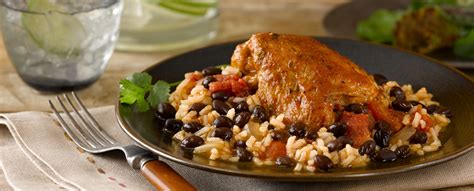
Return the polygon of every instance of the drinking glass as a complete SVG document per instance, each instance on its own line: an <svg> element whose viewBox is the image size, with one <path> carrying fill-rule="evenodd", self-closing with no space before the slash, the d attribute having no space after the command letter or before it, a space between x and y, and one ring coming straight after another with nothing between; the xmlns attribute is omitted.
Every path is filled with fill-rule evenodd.
<svg viewBox="0 0 474 191"><path fill-rule="evenodd" d="M134 51L167 51L187 47L205 42L214 38L217 34L218 18L219 13L218 8L218 0L124 0L124 9L121 22L120 31L120 36L117 45L117 50Z"/></svg>
<svg viewBox="0 0 474 191"><path fill-rule="evenodd" d="M23 81L35 89L47 91L59 91L83 88L95 82L103 72L113 52L114 45L118 37L118 31L123 0L14 0L1 0L2 28L3 40L10 59Z"/></svg>

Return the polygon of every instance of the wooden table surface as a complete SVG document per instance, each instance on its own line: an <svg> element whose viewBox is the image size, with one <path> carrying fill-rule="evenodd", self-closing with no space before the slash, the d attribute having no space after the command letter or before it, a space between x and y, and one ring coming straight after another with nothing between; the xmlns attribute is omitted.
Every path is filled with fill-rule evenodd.
<svg viewBox="0 0 474 191"><path fill-rule="evenodd" d="M218 34L215 40L209 43L217 43L221 42L248 38L252 33L263 32L291 33L305 35L327 36L329 35L324 29L322 22L324 15L337 6L349 1L346 0L237 0L220 0L220 7L221 12L220 16ZM89 107L96 106L111 105L116 101L118 94L118 84L119 80L134 72L140 71L168 57L184 52L185 50L162 53L139 53L117 52L114 53L107 67L105 72L98 81L89 87L79 92L79 93ZM55 95L53 94L46 94L35 90L26 85L20 78L16 72L7 55L3 43L0 43L0 74L2 77L0 80L0 112L11 112L32 110L41 111L50 111L46 101Z"/></svg>

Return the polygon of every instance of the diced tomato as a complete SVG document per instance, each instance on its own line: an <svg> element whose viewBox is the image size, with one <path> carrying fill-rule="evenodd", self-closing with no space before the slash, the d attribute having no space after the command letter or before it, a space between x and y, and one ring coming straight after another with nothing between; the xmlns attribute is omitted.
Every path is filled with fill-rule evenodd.
<svg viewBox="0 0 474 191"><path fill-rule="evenodd" d="M209 84L209 89L212 93L215 92L222 92L233 93L232 90L232 86L230 82L223 81L213 82Z"/></svg>
<svg viewBox="0 0 474 191"><path fill-rule="evenodd" d="M214 77L218 80L215 82L213 82L209 84L209 89L211 92L225 92L238 96L244 96L248 95L249 91L249 87L247 83L237 75L233 74L235 75L214 75Z"/></svg>
<svg viewBox="0 0 474 191"><path fill-rule="evenodd" d="M219 74L217 75L212 76L215 77L217 80L218 81L236 80L240 79L238 78L240 77L236 74L226 75Z"/></svg>
<svg viewBox="0 0 474 191"><path fill-rule="evenodd" d="M383 105L376 101L373 101L368 103L369 110L370 110L373 116L376 120L381 120L389 124L391 128L394 132L398 132L403 126L402 119L403 121L404 113L390 109L390 108L383 107Z"/></svg>
<svg viewBox="0 0 474 191"><path fill-rule="evenodd" d="M272 141L270 145L266 148L266 149L262 156L261 154L262 159L267 159L274 160L279 157L281 156L285 156L286 154L286 146L283 142L279 141Z"/></svg>
<svg viewBox="0 0 474 191"><path fill-rule="evenodd" d="M429 131L429 130L432 126L433 122L431 118L427 115L421 115L422 117L421 116L422 120L424 120L426 123L425 128L420 128L425 131Z"/></svg>
<svg viewBox="0 0 474 191"><path fill-rule="evenodd" d="M203 77L202 74L198 73L193 73L191 78L192 78L193 81L197 81L201 79Z"/></svg>
<svg viewBox="0 0 474 191"><path fill-rule="evenodd" d="M369 128L370 127L372 122L371 121L369 117L369 114L356 114L351 112L347 112L345 110L341 116L340 121L345 123L347 125L346 136L352 139L354 147L358 147L362 145L366 140L370 139L370 135L371 135Z"/></svg>

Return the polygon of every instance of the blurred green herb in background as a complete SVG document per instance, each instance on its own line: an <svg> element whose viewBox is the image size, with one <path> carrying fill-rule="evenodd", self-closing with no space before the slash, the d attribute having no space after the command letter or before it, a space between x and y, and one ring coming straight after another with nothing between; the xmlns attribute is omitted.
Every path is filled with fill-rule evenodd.
<svg viewBox="0 0 474 191"><path fill-rule="evenodd" d="M474 59L474 29L467 34L467 35L463 37L458 39L455 43L454 49L454 53L457 55L461 55L465 57Z"/></svg>
<svg viewBox="0 0 474 191"><path fill-rule="evenodd" d="M359 37L365 40L381 43L392 43L394 39L393 33L396 23L401 17L403 15L403 11L381 10L376 10L370 17L365 20L361 21L357 26L356 32Z"/></svg>
<svg viewBox="0 0 474 191"><path fill-rule="evenodd" d="M383 9L373 12L371 16L366 19L359 22L357 26L356 32L359 38L370 41L390 44L422 53L428 53L437 49L444 48L452 48L454 53L461 57L470 58L474 58L474 31L474 0L412 0L410 6L403 10L385 10ZM441 14L431 11L433 10L441 11Z"/></svg>

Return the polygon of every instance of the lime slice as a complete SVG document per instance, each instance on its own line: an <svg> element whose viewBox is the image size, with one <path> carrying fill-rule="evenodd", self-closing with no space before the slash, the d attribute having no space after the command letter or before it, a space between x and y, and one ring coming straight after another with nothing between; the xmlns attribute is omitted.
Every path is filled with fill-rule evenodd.
<svg viewBox="0 0 474 191"><path fill-rule="evenodd" d="M167 1L173 1L180 4L192 6L197 7L203 7L208 8L217 6L217 1L215 0L164 0Z"/></svg>
<svg viewBox="0 0 474 191"><path fill-rule="evenodd" d="M209 8L212 8L217 6L217 1L215 0L162 0L148 0L149 3L153 3L164 8L177 12L189 15L197 16L201 16L206 14Z"/></svg>
<svg viewBox="0 0 474 191"><path fill-rule="evenodd" d="M86 40L87 36L85 28L79 20L73 16L65 13L60 13L60 7L46 0L31 0L28 4L29 11L43 13L45 14L40 14L22 13L22 24L33 40L38 46L48 52L61 56L79 55L81 51L81 43Z"/></svg>

